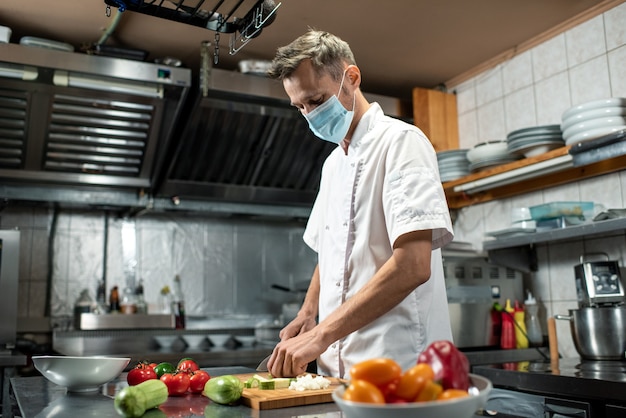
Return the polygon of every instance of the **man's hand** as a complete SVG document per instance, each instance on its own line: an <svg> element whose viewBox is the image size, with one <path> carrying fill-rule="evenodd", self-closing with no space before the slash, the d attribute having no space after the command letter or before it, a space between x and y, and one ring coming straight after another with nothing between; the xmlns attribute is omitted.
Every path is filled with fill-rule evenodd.
<svg viewBox="0 0 626 418"><path fill-rule="evenodd" d="M316 320L306 317L298 316L293 320L281 330L279 336L282 341L289 339L306 332L312 330L316 325Z"/></svg>
<svg viewBox="0 0 626 418"><path fill-rule="evenodd" d="M306 371L308 364L316 359L327 349L328 345L322 342L314 329L288 339L284 339L276 345L268 362L268 371L275 377L294 377L302 374Z"/></svg>

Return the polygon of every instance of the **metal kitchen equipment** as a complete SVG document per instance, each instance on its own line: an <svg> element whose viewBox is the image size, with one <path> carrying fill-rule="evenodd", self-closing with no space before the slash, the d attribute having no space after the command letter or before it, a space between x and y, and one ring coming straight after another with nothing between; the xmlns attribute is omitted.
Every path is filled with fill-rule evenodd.
<svg viewBox="0 0 626 418"><path fill-rule="evenodd" d="M68 52L14 44L0 44L0 111L4 115L0 122L0 130L5 140L0 146L0 178L4 184L56 184L87 187L104 186L147 191L153 184L154 178L168 157L168 145L173 139L175 125L179 120L183 104L191 87L191 70L130 60Z"/></svg>
<svg viewBox="0 0 626 418"><path fill-rule="evenodd" d="M214 60L217 65L219 58L219 47L220 33L230 34L230 39L228 44L230 55L234 55L251 40L260 35L263 28L268 26L275 21L277 10L282 3L275 4L274 0L240 0L235 5L226 3L222 0L217 2L208 2L202 7L205 0L176 0L168 2L159 2L139 0L104 0L106 7L106 13L110 15L110 6L117 7L119 12L130 11L149 15L210 30L215 32L215 41Z"/></svg>
<svg viewBox="0 0 626 418"><path fill-rule="evenodd" d="M17 310L19 266L20 231L14 230L0 230L0 335L0 353L15 348L17 337Z"/></svg>
<svg viewBox="0 0 626 418"><path fill-rule="evenodd" d="M569 315L555 315L556 320L570 320L570 328L574 344L577 351L583 359L594 360L626 360L626 306L604 306L602 307L585 307L578 309L569 309Z"/></svg>
<svg viewBox="0 0 626 418"><path fill-rule="evenodd" d="M491 314L493 303L497 301L503 305L507 299L524 301L522 272L489 263L482 257L460 258L444 256L445 280L453 339L456 345L461 348L475 348L493 346L499 344L499 339L494 336Z"/></svg>
<svg viewBox="0 0 626 418"><path fill-rule="evenodd" d="M578 302L580 308L589 307L609 306L622 305L625 301L625 296L623 287L621 283L621 278L619 266L617 261L610 261L608 255L604 253L595 253L595 255L602 255L607 259L603 261L585 261L585 255L580 255L580 264L574 267Z"/></svg>

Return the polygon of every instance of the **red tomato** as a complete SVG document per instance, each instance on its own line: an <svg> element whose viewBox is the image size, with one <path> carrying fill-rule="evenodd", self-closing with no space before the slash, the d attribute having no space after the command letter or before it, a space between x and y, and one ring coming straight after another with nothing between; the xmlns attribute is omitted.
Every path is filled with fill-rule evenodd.
<svg viewBox="0 0 626 418"><path fill-rule="evenodd" d="M396 379L395 379L388 383L378 387L385 398L385 399L387 403L391 403L391 401L397 397L396 394L397 389L400 381L400 378Z"/></svg>
<svg viewBox="0 0 626 418"><path fill-rule="evenodd" d="M166 384L168 390L168 394L173 396L177 396L184 395L188 391L190 383L190 378L188 374L184 372L174 373L175 374L167 373L163 374L160 379L162 381Z"/></svg>
<svg viewBox="0 0 626 418"><path fill-rule="evenodd" d="M209 373L203 370L197 370L190 373L190 380L189 391L192 393L200 393L204 390L205 384L210 378Z"/></svg>
<svg viewBox="0 0 626 418"><path fill-rule="evenodd" d="M178 363L177 368L178 371L191 372L199 370L199 366L193 359L189 358L184 358Z"/></svg>
<svg viewBox="0 0 626 418"><path fill-rule="evenodd" d="M153 370L158 364L156 363L149 363L149 365Z"/></svg>
<svg viewBox="0 0 626 418"><path fill-rule="evenodd" d="M157 376L153 369L148 365L143 363L140 363L134 368L129 371L127 375L127 381L130 386L134 386L147 380L157 379Z"/></svg>

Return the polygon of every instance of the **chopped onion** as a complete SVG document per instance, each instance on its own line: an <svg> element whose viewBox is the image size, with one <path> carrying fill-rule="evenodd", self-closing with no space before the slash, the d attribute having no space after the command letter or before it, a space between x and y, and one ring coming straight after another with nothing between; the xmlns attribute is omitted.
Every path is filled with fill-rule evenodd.
<svg viewBox="0 0 626 418"><path fill-rule="evenodd" d="M317 376L313 377L310 373L299 377L290 383L289 389L298 391L326 389L330 386L331 382L327 379L321 376Z"/></svg>

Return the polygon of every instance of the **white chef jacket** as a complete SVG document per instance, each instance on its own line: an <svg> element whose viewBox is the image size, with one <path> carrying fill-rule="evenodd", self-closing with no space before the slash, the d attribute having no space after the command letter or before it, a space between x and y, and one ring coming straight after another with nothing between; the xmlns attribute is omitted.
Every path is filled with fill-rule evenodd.
<svg viewBox="0 0 626 418"><path fill-rule="evenodd" d="M432 230L431 277L389 312L361 329L334 343L318 358L318 374L346 378L352 365L364 360L380 357L392 358L405 369L415 364L418 356L432 341L443 339L452 340L440 247L453 239L452 225L444 193L439 176L435 151L426 136L417 127L386 116L377 103L373 103L360 121L349 144L348 156L340 146L330 154L323 166L320 188L304 233L304 242L318 253L320 278L319 321L323 320L341 304L355 294L392 255L393 244L400 235L417 230Z"/></svg>

